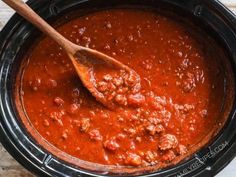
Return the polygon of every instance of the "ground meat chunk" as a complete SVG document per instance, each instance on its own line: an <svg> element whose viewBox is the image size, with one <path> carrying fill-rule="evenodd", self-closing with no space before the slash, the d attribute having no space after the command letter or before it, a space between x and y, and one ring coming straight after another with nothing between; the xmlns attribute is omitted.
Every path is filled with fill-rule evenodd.
<svg viewBox="0 0 236 177"><path fill-rule="evenodd" d="M174 152L175 151L169 150L163 154L162 159L163 161L170 162L175 159L176 156Z"/></svg>
<svg viewBox="0 0 236 177"><path fill-rule="evenodd" d="M98 91L103 92L107 91L108 90L108 86L107 82L102 81L98 83L97 86Z"/></svg>
<svg viewBox="0 0 236 177"><path fill-rule="evenodd" d="M177 146L176 150L179 155L183 155L187 153L188 151L186 147L187 146L182 145L178 145L180 146Z"/></svg>
<svg viewBox="0 0 236 177"><path fill-rule="evenodd" d="M46 85L50 88L54 88L57 87L57 83L56 80L52 79L50 79L46 81Z"/></svg>
<svg viewBox="0 0 236 177"><path fill-rule="evenodd" d="M164 128L163 125L159 124L157 125L156 126L156 132L158 133L160 133L166 130Z"/></svg>
<svg viewBox="0 0 236 177"><path fill-rule="evenodd" d="M124 94L129 90L128 87L122 87L118 89L117 92L119 94Z"/></svg>
<svg viewBox="0 0 236 177"><path fill-rule="evenodd" d="M106 22L106 26L105 24L106 28L111 29L112 27L111 23L110 22Z"/></svg>
<svg viewBox="0 0 236 177"><path fill-rule="evenodd" d="M113 78L113 82L115 86L116 85L118 87L122 85L123 85L123 79L120 77L116 77L118 78Z"/></svg>
<svg viewBox="0 0 236 177"><path fill-rule="evenodd" d="M60 126L63 126L63 123L61 119L64 114L65 114L64 111L58 111L60 112L54 111L56 112L51 112L49 116L52 120L53 122L57 122Z"/></svg>
<svg viewBox="0 0 236 177"><path fill-rule="evenodd" d="M40 87L42 83L41 78L36 77L36 78L33 79L33 81L30 81L29 84L32 89L32 90L37 91L39 87Z"/></svg>
<svg viewBox="0 0 236 177"><path fill-rule="evenodd" d="M141 83L139 82L135 84L131 89L132 93L134 94L140 92L141 88Z"/></svg>
<svg viewBox="0 0 236 177"><path fill-rule="evenodd" d="M147 125L146 129L150 135L155 135L156 131L155 130L155 125L152 124L148 126Z"/></svg>
<svg viewBox="0 0 236 177"><path fill-rule="evenodd" d="M62 98L58 97L55 97L57 98L53 98L55 99L53 100L56 105L58 106L62 106L64 104L64 100Z"/></svg>
<svg viewBox="0 0 236 177"><path fill-rule="evenodd" d="M130 72L130 73L125 76L127 77L124 77L124 81L127 86L133 86L139 82L137 79L136 74L135 76L134 72Z"/></svg>
<svg viewBox="0 0 236 177"><path fill-rule="evenodd" d="M128 153L126 157L125 162L127 165L136 166L138 166L142 164L142 160L140 156L134 153Z"/></svg>
<svg viewBox="0 0 236 177"><path fill-rule="evenodd" d="M80 131L83 132L87 132L89 130L90 126L90 119L88 118L82 118L80 124Z"/></svg>
<svg viewBox="0 0 236 177"><path fill-rule="evenodd" d="M90 139L98 141L101 141L103 139L99 131L99 130L94 129L95 130L91 130L89 133Z"/></svg>
<svg viewBox="0 0 236 177"><path fill-rule="evenodd" d="M103 76L103 79L106 81L111 81L113 77L109 74L107 74Z"/></svg>
<svg viewBox="0 0 236 177"><path fill-rule="evenodd" d="M62 139L66 140L68 137L68 130L65 130L62 134Z"/></svg>
<svg viewBox="0 0 236 177"><path fill-rule="evenodd" d="M147 94L148 99L150 103L150 106L154 108L152 109L159 110L163 110L163 106L164 107L168 104L169 100L164 96L157 96L151 92Z"/></svg>
<svg viewBox="0 0 236 177"><path fill-rule="evenodd" d="M145 153L145 160L150 163L155 161L156 157L157 157L157 153L156 152L148 151Z"/></svg>
<svg viewBox="0 0 236 177"><path fill-rule="evenodd" d="M115 140L111 139L112 140L106 140L103 145L104 145L105 148L111 151L113 151L117 150L120 146Z"/></svg>
<svg viewBox="0 0 236 177"><path fill-rule="evenodd" d="M116 138L118 139L116 140L123 140L125 137L126 139L126 135L122 133L119 133Z"/></svg>
<svg viewBox="0 0 236 177"><path fill-rule="evenodd" d="M173 135L169 134L164 134L166 135L163 135L160 139L158 147L161 149L159 150L166 150L171 149L177 147L178 143L178 142L177 138Z"/></svg>
<svg viewBox="0 0 236 177"><path fill-rule="evenodd" d="M78 29L78 33L81 35L83 35L86 30L86 27L83 27Z"/></svg>
<svg viewBox="0 0 236 177"><path fill-rule="evenodd" d="M193 105L185 104L184 103L184 107L183 111L186 113L187 113L195 108Z"/></svg>
<svg viewBox="0 0 236 177"><path fill-rule="evenodd" d="M143 105L141 104L145 103L145 98L142 94L138 93L136 94L130 94L128 97L128 101L129 105L136 106Z"/></svg>
<svg viewBox="0 0 236 177"><path fill-rule="evenodd" d="M202 118L206 118L208 113L206 109L202 109L204 110L200 111L200 115Z"/></svg>
<svg viewBox="0 0 236 177"><path fill-rule="evenodd" d="M80 105L74 103L72 104L71 104L68 111L70 114L74 114L78 112L79 106Z"/></svg>
<svg viewBox="0 0 236 177"><path fill-rule="evenodd" d="M108 87L109 91L115 91L116 90L116 86L111 82L109 84L108 82Z"/></svg>
<svg viewBox="0 0 236 177"><path fill-rule="evenodd" d="M149 123L156 125L162 123L162 120L156 117L149 117L148 119Z"/></svg>
<svg viewBox="0 0 236 177"><path fill-rule="evenodd" d="M142 140L142 138L140 137L136 137L135 140L140 143Z"/></svg>
<svg viewBox="0 0 236 177"><path fill-rule="evenodd" d="M192 92L196 87L196 81L194 76L195 75L191 73L187 73L187 79L185 80L184 81L182 85L183 91L186 93Z"/></svg>
<svg viewBox="0 0 236 177"><path fill-rule="evenodd" d="M133 137L137 134L137 130L133 128L128 128L130 129L124 129L124 131L128 133L130 137Z"/></svg>
<svg viewBox="0 0 236 177"><path fill-rule="evenodd" d="M163 132L165 130L163 126L160 124L157 125L151 124L147 126L146 129L150 135L155 135L157 133Z"/></svg>
<svg viewBox="0 0 236 177"><path fill-rule="evenodd" d="M45 127L49 127L50 124L48 120L46 119L44 119L43 122L43 124Z"/></svg>
<svg viewBox="0 0 236 177"><path fill-rule="evenodd" d="M182 105L176 104L174 106L176 110L180 111L182 113L188 113L192 110L196 108L195 107L194 105L186 104Z"/></svg>
<svg viewBox="0 0 236 177"><path fill-rule="evenodd" d="M116 95L115 99L116 103L120 104L121 105L127 105L127 98L123 95L119 94L117 95Z"/></svg>

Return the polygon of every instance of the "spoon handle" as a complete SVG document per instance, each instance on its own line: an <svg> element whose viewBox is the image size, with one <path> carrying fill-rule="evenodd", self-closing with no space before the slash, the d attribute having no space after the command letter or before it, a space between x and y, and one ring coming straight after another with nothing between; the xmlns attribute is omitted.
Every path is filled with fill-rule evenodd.
<svg viewBox="0 0 236 177"><path fill-rule="evenodd" d="M44 20L37 14L25 3L21 0L1 0L4 2L12 8L18 13L41 30L43 32L52 38L61 46L68 52L68 54L74 55L78 50L78 46L77 46L73 43L64 37L59 33Z"/></svg>

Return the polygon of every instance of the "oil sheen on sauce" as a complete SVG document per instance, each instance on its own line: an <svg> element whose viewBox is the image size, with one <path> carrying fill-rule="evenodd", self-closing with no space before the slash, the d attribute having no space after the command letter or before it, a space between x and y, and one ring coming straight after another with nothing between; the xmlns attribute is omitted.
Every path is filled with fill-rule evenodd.
<svg viewBox="0 0 236 177"><path fill-rule="evenodd" d="M101 79L97 86L104 92L114 93L112 97L118 104L115 110L109 110L94 99L82 84L65 52L57 44L47 37L44 37L35 44L26 59L28 63L24 71L22 83L22 100L28 116L36 130L49 142L66 153L86 161L110 165L145 166L161 163L168 164L176 158L185 154L206 135L217 123L223 97L223 76L219 62L218 47L205 33L201 33L195 26L151 11L147 11L127 9L118 9L97 12L73 19L57 28L58 31L73 42L105 53L124 63L133 69L140 75L141 85L139 92L133 94L127 98L122 98L122 93L126 92L124 79L111 77L108 71L100 70Z"/></svg>

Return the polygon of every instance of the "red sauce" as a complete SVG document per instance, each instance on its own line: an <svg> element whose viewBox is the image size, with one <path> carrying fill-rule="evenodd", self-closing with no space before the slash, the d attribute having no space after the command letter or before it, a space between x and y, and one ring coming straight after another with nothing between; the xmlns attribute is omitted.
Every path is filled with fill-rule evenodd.
<svg viewBox="0 0 236 177"><path fill-rule="evenodd" d="M99 84L100 89L116 90L114 97L118 106L113 110L108 109L94 99L83 86L65 52L54 42L45 36L32 49L26 59L28 63L24 70L22 82L22 99L27 114L35 129L49 142L63 151L82 160L103 164L108 164L134 166L141 166L154 165L159 163L168 164L178 157L183 156L187 153L206 136L207 136L219 121L218 119L224 94L223 83L224 76L219 62L220 58L218 46L202 32L192 25L149 11L133 10L129 9L125 10L120 9L97 12L74 19L58 27L58 31L75 43L103 52L126 64L139 74L141 81L141 89L136 93L130 95L125 99L119 94L126 90L119 90L119 86L124 84L122 79L110 77L109 71L100 70L101 80ZM104 80L112 80L112 85L103 84Z"/></svg>

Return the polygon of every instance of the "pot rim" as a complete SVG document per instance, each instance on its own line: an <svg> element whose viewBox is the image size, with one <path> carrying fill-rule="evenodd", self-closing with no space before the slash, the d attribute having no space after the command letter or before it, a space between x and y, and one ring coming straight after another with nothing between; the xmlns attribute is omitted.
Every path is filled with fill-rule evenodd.
<svg viewBox="0 0 236 177"><path fill-rule="evenodd" d="M57 166L57 162L61 162L60 160L48 154L42 157L43 161L43 164L39 165L38 160L33 158L29 156L30 154L26 154L25 150L21 149L18 144L15 140L14 133L7 128L11 127L13 126L8 124L1 119L0 122L0 135L1 141L4 147L9 151L12 156L28 169L41 176L50 175L54 175L65 176L65 174L60 174L59 172L55 172L52 166L48 166L48 163L53 163L51 164L58 168ZM217 173L230 161L231 161L236 154L236 131L234 131L233 137L229 137L231 138L224 150L224 159L220 158L217 162L210 165L203 165L199 167L202 169L200 173L196 173L196 171L191 172L191 174L196 175L205 175L203 174L212 175ZM222 18L228 23L228 26L232 31L236 39L236 18L226 7L222 5L219 1L209 0L208 3L210 3L215 10L219 12ZM11 34L9 34L9 29L16 28L22 22L22 18L15 14L9 21L0 34L0 57L7 44L7 41L11 38ZM56 14L53 2L54 4L57 0L48 2L46 0L38 2L33 0L30 0L28 3L37 10L44 4L50 6L55 16ZM200 157L196 152L196 156L182 163L178 164L173 168L184 166L186 166L186 163L193 164L196 160L196 158L198 162ZM77 170L78 174L90 175L97 176L97 175L90 172L86 172L86 170ZM38 147L36 143L33 142L33 148L31 153L35 153ZM232 52L234 63L236 59L236 49L232 49ZM158 174L160 175L164 174L162 170L155 173L146 176L154 176ZM232 110L230 117L234 121L235 111L236 110ZM2 59L0 63L1 68L0 75L1 77L4 72L2 66ZM66 171L74 167L67 164L65 164ZM205 2L205 0L193 0L192 3L194 4L198 2ZM6 118L4 111L1 111L1 117ZM198 5L194 5L194 10L196 10L196 7L203 7ZM0 96L1 102L4 97L2 93ZM169 169L163 169L163 171L172 171ZM5 107L4 109L10 109L9 107ZM218 141L220 142L220 137L218 137ZM218 170L213 168L218 167ZM2 82L0 86L2 89ZM231 129L229 127L229 134ZM234 108L236 107L234 102ZM15 125L15 129L18 125ZM213 144L209 147L214 146ZM178 174L181 175L181 172ZM214 144L215 142L211 143ZM101 174L98 175L101 176Z"/></svg>

